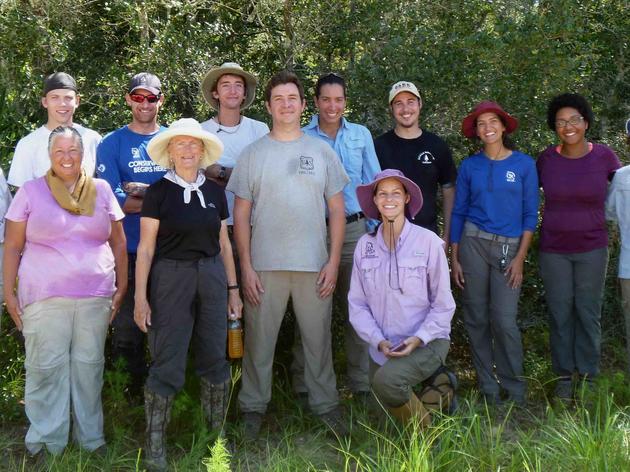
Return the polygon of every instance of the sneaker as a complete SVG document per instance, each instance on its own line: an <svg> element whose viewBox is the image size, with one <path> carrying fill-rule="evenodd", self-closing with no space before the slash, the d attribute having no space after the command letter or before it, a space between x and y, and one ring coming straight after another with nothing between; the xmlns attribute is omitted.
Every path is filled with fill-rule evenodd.
<svg viewBox="0 0 630 472"><path fill-rule="evenodd" d="M260 433L264 416L262 413L256 412L244 412L242 415L242 421L244 428L244 439L248 441L253 441L257 439Z"/></svg>
<svg viewBox="0 0 630 472"><path fill-rule="evenodd" d="M345 438L349 436L350 432L347 426L340 409L338 407L326 413L319 415L319 417L328 427L335 436L341 438Z"/></svg>

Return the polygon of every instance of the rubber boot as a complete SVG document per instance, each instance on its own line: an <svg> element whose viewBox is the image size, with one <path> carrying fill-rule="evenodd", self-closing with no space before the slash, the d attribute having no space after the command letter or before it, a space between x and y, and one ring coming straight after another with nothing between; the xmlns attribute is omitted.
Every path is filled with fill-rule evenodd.
<svg viewBox="0 0 630 472"><path fill-rule="evenodd" d="M423 404L412 391L408 402L398 407L390 407L389 410L392 415L404 424L406 424L413 420L418 420L422 429L431 425L431 416L429 411L425 408Z"/></svg>
<svg viewBox="0 0 630 472"><path fill-rule="evenodd" d="M200 394L202 406L204 410L209 429L216 431L222 434L228 407L231 383L231 379L219 384L213 384L201 377L200 382L201 391Z"/></svg>
<svg viewBox="0 0 630 472"><path fill-rule="evenodd" d="M153 472L162 472L167 470L166 447L166 430L170 419L173 396L164 397L152 391L145 387L144 393L145 399L146 431L146 439L145 462L148 471Z"/></svg>

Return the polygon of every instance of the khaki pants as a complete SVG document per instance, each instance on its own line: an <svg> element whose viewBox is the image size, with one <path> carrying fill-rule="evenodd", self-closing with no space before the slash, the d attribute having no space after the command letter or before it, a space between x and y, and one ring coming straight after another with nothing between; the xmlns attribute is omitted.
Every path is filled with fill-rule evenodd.
<svg viewBox="0 0 630 472"><path fill-rule="evenodd" d="M368 345L356 333L349 321L348 306L348 298L353 262L354 251L358 240L366 233L365 218L354 222L346 224L345 236L334 297L335 304L339 307L339 315L343 317L347 375L351 392L369 392L369 362ZM293 379L293 387L296 392L306 392L307 390L304 380L304 357L301 340L297 328L296 329L293 351L294 359L291 368Z"/></svg>
<svg viewBox="0 0 630 472"><path fill-rule="evenodd" d="M444 364L449 350L450 341L445 339L436 339L428 344L416 349L408 356L388 359L382 366L370 359L370 375L372 388L375 394L386 408L396 408L408 402L414 386L429 378L440 366Z"/></svg>
<svg viewBox="0 0 630 472"><path fill-rule="evenodd" d="M101 391L103 383L104 347L110 317L111 299L103 297L73 299L56 297L33 303L24 308L22 317L25 342L25 367L26 375L25 398L25 409L30 425L25 441L27 449L32 453L36 453L45 446L49 452L56 454L62 452L68 441L71 405L74 422L73 437L84 449L93 450L105 444L103 432L103 414L101 402Z"/></svg>
<svg viewBox="0 0 630 472"><path fill-rule="evenodd" d="M271 398L273 356L279 330L290 297L292 297L293 305L303 344L305 364L304 377L307 389L310 408L316 414L323 414L335 408L338 404L338 395L332 361L331 342L331 297L320 299L317 293L317 273L313 272L264 271L257 273L264 288L261 302L257 307L245 302L245 349L243 361L242 387L238 397L242 411L264 413Z"/></svg>

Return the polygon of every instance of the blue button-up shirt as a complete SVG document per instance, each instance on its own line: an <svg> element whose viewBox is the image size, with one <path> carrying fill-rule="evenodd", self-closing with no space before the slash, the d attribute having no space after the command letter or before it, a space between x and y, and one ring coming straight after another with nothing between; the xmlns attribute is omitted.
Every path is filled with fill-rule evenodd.
<svg viewBox="0 0 630 472"><path fill-rule="evenodd" d="M302 129L307 134L322 139L330 145L340 158L343 166L350 179L343 191L345 206L345 212L347 216L360 212L361 208L356 195L356 186L372 182L376 174L381 171L370 132L365 126L349 122L342 117L340 127L334 140L319 129L319 115L314 115L308 125Z"/></svg>
<svg viewBox="0 0 630 472"><path fill-rule="evenodd" d="M621 240L621 250L619 258L618 278L630 279L630 166L625 166L616 172L609 189L608 197L606 203L606 215L607 219L618 222Z"/></svg>

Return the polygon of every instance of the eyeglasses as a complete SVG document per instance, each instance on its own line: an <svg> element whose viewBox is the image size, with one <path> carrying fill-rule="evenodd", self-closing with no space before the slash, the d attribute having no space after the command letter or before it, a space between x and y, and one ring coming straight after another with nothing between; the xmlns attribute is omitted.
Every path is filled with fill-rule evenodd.
<svg viewBox="0 0 630 472"><path fill-rule="evenodd" d="M131 94L129 95L131 99L131 100L137 103L143 103L145 99L151 104L155 103L159 101L161 96L159 95L151 94L147 95L137 94Z"/></svg>
<svg viewBox="0 0 630 472"><path fill-rule="evenodd" d="M556 120L555 123L556 128L563 128L567 126L569 124L573 126L577 126L578 125L584 121L584 117L579 115L577 115L572 117L568 120L564 120L560 119Z"/></svg>

